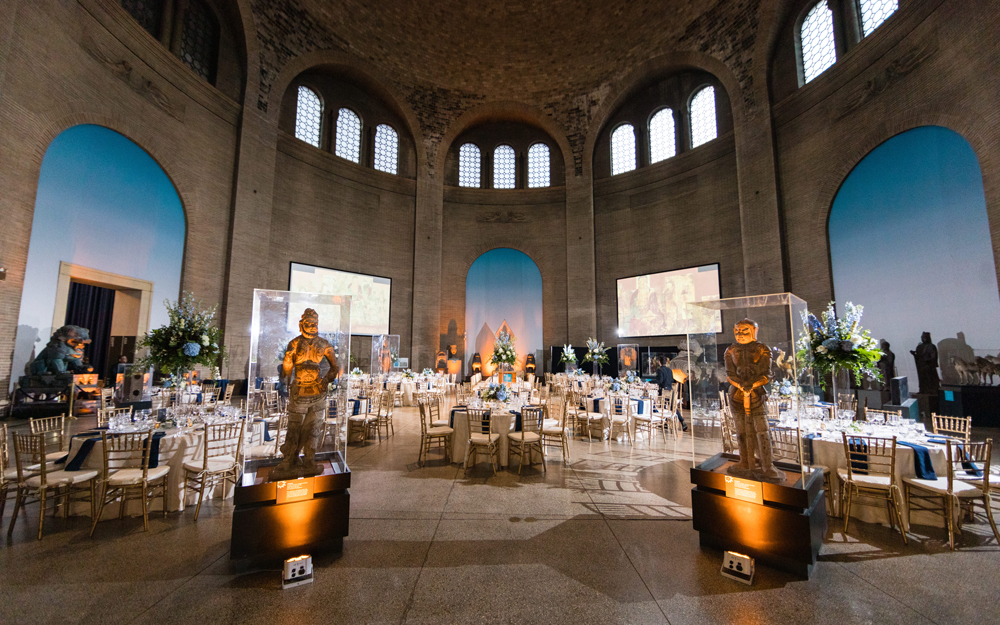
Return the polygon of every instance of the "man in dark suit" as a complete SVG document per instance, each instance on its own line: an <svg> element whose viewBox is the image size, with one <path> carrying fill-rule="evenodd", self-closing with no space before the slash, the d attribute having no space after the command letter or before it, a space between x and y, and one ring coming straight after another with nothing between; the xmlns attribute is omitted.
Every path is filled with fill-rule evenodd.
<svg viewBox="0 0 1000 625"><path fill-rule="evenodd" d="M668 365L668 359L664 356L659 356L659 367L656 373L656 382L659 388L660 397L666 397L672 387L674 381L672 369ZM676 417L681 425L684 432L689 428L684 421L679 409L676 412Z"/></svg>

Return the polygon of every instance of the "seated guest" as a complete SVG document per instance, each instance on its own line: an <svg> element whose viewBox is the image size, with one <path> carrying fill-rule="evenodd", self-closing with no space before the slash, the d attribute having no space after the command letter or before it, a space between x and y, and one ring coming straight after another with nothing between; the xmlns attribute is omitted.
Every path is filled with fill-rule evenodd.
<svg viewBox="0 0 1000 625"><path fill-rule="evenodd" d="M665 356L660 356L658 360L659 366L656 373L656 382L658 386L661 397L665 397L672 387L674 380L672 369L668 367L669 361ZM683 431L687 431L688 428L678 408L676 412L676 416L682 427Z"/></svg>

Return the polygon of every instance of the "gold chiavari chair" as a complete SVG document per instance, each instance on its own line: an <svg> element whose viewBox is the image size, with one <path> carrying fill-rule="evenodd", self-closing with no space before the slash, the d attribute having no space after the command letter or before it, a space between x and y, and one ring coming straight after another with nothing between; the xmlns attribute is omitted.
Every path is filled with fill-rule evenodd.
<svg viewBox="0 0 1000 625"><path fill-rule="evenodd" d="M444 425L428 425L432 418L430 410L432 406L437 406L438 402L424 394L417 397L421 429L421 442L418 457L418 465L424 466L426 458L433 445L444 448L446 460L450 462L450 455L451 441L454 431L452 427L448 426L446 420Z"/></svg>
<svg viewBox="0 0 1000 625"><path fill-rule="evenodd" d="M367 402L366 410L361 411L357 414L351 414L347 417L348 421L348 431L347 435L349 441L355 432L360 432L362 445L370 438L370 435L377 434L378 416L380 411L381 395L373 395L370 390L366 396ZM375 412L371 412L372 404L376 404L376 408Z"/></svg>
<svg viewBox="0 0 1000 625"><path fill-rule="evenodd" d="M945 518L950 548L954 550L954 535L956 530L961 534L962 520L967 515L974 519L974 508L977 503L984 507L989 524L998 543L1000 543L1000 534L995 523L991 506L990 468L991 464L992 438L982 442L972 443L947 440L947 475L933 480L905 477L904 481L909 511L920 510L941 515Z"/></svg>
<svg viewBox="0 0 1000 625"><path fill-rule="evenodd" d="M541 457L544 471L547 471L541 439L541 432L545 413L542 407L524 407L521 411L521 430L509 432L507 434L509 444L508 449L508 464L510 464L510 456L516 453L519 457L519 475L524 462L525 455L531 465L531 452L536 449Z"/></svg>
<svg viewBox="0 0 1000 625"><path fill-rule="evenodd" d="M9 453L8 442L8 427L6 423L0 424L0 519L2 519L7 500L16 490L12 491L11 487L17 484L17 468L14 464Z"/></svg>
<svg viewBox="0 0 1000 625"><path fill-rule="evenodd" d="M163 516L167 514L166 491L167 476L171 467L164 465L159 465L153 468L149 468L152 443L152 431L132 433L120 433L112 434L105 431L102 435L104 464L101 479L101 494L97 513L94 517L90 536L94 533L106 505L119 499L119 519L123 518L126 503L130 500L141 500L144 531L148 531L148 505L158 494L162 498Z"/></svg>
<svg viewBox="0 0 1000 625"><path fill-rule="evenodd" d="M132 406L122 408L111 408L98 410L97 417L97 427L107 427L113 417L127 416L131 417L132 413Z"/></svg>
<svg viewBox="0 0 1000 625"><path fill-rule="evenodd" d="M46 461L50 463L64 458L67 454L65 446L66 439L65 422L65 415L29 419L31 435L42 435L46 449Z"/></svg>
<svg viewBox="0 0 1000 625"><path fill-rule="evenodd" d="M548 418L545 419L541 433L543 447L557 447L561 449L564 462L570 461L569 441L567 433L567 398L560 391L551 395L545 407Z"/></svg>
<svg viewBox="0 0 1000 625"><path fill-rule="evenodd" d="M641 414L633 411L632 418L635 424L636 438L640 432L646 431L647 436L647 442L652 443L654 431L659 429L665 441L665 425L666 421L663 401L660 398L649 400L650 410ZM640 401L648 401L641 398Z"/></svg>
<svg viewBox="0 0 1000 625"><path fill-rule="evenodd" d="M901 500L901 492L894 479L896 462L896 437L886 438L850 435L845 432L842 435L847 468L838 468L837 472L841 482L841 511L845 519L844 534L848 531L851 509L855 497L862 497L886 504L888 508L890 527L895 528L898 524L905 546L907 539L900 512Z"/></svg>
<svg viewBox="0 0 1000 625"><path fill-rule="evenodd" d="M491 413L487 410L469 408L467 412L467 418L469 425L469 440L464 465L466 470L475 465L479 448L486 448L489 455L494 474L496 474L496 456L499 446L500 434L491 431ZM472 464L468 463L472 459Z"/></svg>
<svg viewBox="0 0 1000 625"><path fill-rule="evenodd" d="M100 390L100 409L114 408L113 399L114 387L102 387Z"/></svg>
<svg viewBox="0 0 1000 625"><path fill-rule="evenodd" d="M592 431L595 426L601 431L601 440L603 440L603 425L607 408L607 402L603 413L599 410L594 410L593 399L589 397L585 390L578 391L578 398L580 407L576 415L576 422L579 426L581 423L586 430L589 442L592 438Z"/></svg>
<svg viewBox="0 0 1000 625"><path fill-rule="evenodd" d="M231 383L227 383L226 387L224 392L222 401L223 405L230 405L231 403L234 391L235 385Z"/></svg>
<svg viewBox="0 0 1000 625"><path fill-rule="evenodd" d="M274 458L281 455L280 448L284 441L288 425L288 414L282 414L277 417L276 428L273 439L260 444L251 446L247 451L247 455L252 458ZM265 420L261 425L268 430L269 423Z"/></svg>
<svg viewBox="0 0 1000 625"><path fill-rule="evenodd" d="M427 395L427 415L431 427L451 427L449 419L441 417L441 402L443 398L441 396Z"/></svg>
<svg viewBox="0 0 1000 625"><path fill-rule="evenodd" d="M198 520L206 488L214 488L221 483L224 490L229 482L236 485L244 437L245 419L206 425L204 430L201 461L184 462L183 466L185 473L185 491L198 491L198 502L195 513L195 521Z"/></svg>
<svg viewBox="0 0 1000 625"><path fill-rule="evenodd" d="M934 434L948 436L962 440L968 444L971 439L971 417L957 417L938 415L932 412L932 428Z"/></svg>
<svg viewBox="0 0 1000 625"><path fill-rule="evenodd" d="M720 411L722 419L722 443L724 453L738 453L738 436L734 418L732 414L731 407L727 405L722 407Z"/></svg>
<svg viewBox="0 0 1000 625"><path fill-rule="evenodd" d="M380 442L381 440L381 428L385 428L387 440L390 435L390 428L394 436L393 413L397 397L397 393L390 385L390 389L384 390L381 395L377 414L376 431Z"/></svg>
<svg viewBox="0 0 1000 625"><path fill-rule="evenodd" d="M827 514L834 517L834 500L832 491L831 470L823 465L814 465L808 445L803 445L800 429L795 427L769 426L769 432L774 460L782 460L797 465L801 463L814 470L822 470L824 478L824 488L826 492L827 506Z"/></svg>
<svg viewBox="0 0 1000 625"><path fill-rule="evenodd" d="M92 517L94 513L95 482L99 472L92 470L68 471L50 469L46 461L46 442L45 433L26 435L14 434L14 445L17 476L17 491L14 508L8 531L8 537L12 535L19 511L30 503L39 503L39 523L38 540L42 538L46 503L51 490L53 504L57 506L61 498L63 501L63 512L66 517L74 495L84 495L90 504ZM84 500L83 496L75 500Z"/></svg>
<svg viewBox="0 0 1000 625"><path fill-rule="evenodd" d="M629 444L633 445L631 430L632 409L630 399L627 395L617 394L613 394L605 397L605 404L610 432L610 438L615 439L615 429L624 430Z"/></svg>

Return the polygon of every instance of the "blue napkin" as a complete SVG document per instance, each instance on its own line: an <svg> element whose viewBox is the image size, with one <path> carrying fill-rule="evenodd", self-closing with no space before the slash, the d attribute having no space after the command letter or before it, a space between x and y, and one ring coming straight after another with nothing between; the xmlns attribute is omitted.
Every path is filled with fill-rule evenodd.
<svg viewBox="0 0 1000 625"><path fill-rule="evenodd" d="M805 442L806 452L806 456L804 459L806 463L812 465L814 456L813 440L822 438L819 433L810 433L802 437Z"/></svg>
<svg viewBox="0 0 1000 625"><path fill-rule="evenodd" d="M79 471L87 457L92 450L96 442L100 442L103 438L97 437L89 436L83 443L74 458L66 464L65 471ZM156 468L158 464L159 448L160 440L165 436L165 432L154 432L150 450L149 468Z"/></svg>
<svg viewBox="0 0 1000 625"><path fill-rule="evenodd" d="M915 474L918 479L937 480L936 472L933 468L929 451L926 447L917 444L904 441L897 441L897 444L909 447L914 450L914 466Z"/></svg>
<svg viewBox="0 0 1000 625"><path fill-rule="evenodd" d="M638 400L637 405L637 409L636 414L642 415L643 414L644 406L645 402L642 400Z"/></svg>
<svg viewBox="0 0 1000 625"><path fill-rule="evenodd" d="M269 429L267 423L265 419L258 418L253 420L257 424L259 422L264 424L263 430L264 432L264 437L265 443L272 440L269 433Z"/></svg>
<svg viewBox="0 0 1000 625"><path fill-rule="evenodd" d="M360 410L361 402L359 399L349 399L349 402L352 406L351 416L355 416L360 414Z"/></svg>
<svg viewBox="0 0 1000 625"><path fill-rule="evenodd" d="M866 443L863 439L853 438L848 438L849 448L851 452L865 452L860 454L855 453L851 455L851 466L853 471L862 474L868 474L868 466L867 455L868 447Z"/></svg>
<svg viewBox="0 0 1000 625"><path fill-rule="evenodd" d="M465 412L467 407L463 405L457 405L451 410L449 423L450 427L454 428L455 413L460 411Z"/></svg>
<svg viewBox="0 0 1000 625"><path fill-rule="evenodd" d="M962 465L968 475L971 475L977 477L982 477L983 475L982 471L972 462L968 460L969 456L961 445L957 446L957 448L962 455L963 460Z"/></svg>
<svg viewBox="0 0 1000 625"><path fill-rule="evenodd" d="M514 431L519 432L522 430L522 415L520 411L511 411L515 416L515 424ZM523 408L532 408L537 407L532 405L527 405Z"/></svg>

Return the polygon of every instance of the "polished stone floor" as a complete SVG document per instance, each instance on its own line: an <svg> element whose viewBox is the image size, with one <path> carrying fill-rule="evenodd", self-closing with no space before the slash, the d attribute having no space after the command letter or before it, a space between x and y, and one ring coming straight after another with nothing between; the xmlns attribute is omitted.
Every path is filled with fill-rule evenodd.
<svg viewBox="0 0 1000 625"><path fill-rule="evenodd" d="M752 587L720 577L721 552L701 550L690 520L689 466L717 451L718 443L686 435L650 444L574 440L569 461L551 451L546 473L538 466L494 474L485 460L468 474L434 454L424 469L416 466L420 431L415 408L397 409L395 435L386 442L349 446L348 459L353 474L351 531L341 555L317 557L314 584L282 592L278 569L239 571L229 560L231 501L207 503L197 524L192 510L151 519L151 531L144 534L140 518L106 521L92 540L87 517L47 520L44 540L35 541L36 524L19 522L13 537L0 551L0 623L259 623L271 625L301 623L785 623L1000 623L1000 549L984 521L967 526L958 551L948 551L944 529L914 526L908 547L887 527L854 522L846 537L835 518L811 580L803 581L760 564ZM5 534L12 505L3 520Z"/></svg>

